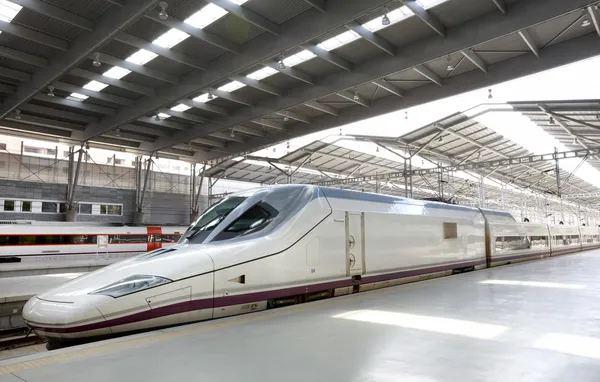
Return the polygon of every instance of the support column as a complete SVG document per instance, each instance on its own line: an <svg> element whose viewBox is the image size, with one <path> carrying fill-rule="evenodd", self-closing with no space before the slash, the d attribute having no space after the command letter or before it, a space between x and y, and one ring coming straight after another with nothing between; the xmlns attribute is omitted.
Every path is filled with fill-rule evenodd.
<svg viewBox="0 0 600 382"><path fill-rule="evenodd" d="M408 179L407 168L407 161L408 160L404 159L404 169L403 173L404 183L405 193L405 197L409 197Z"/></svg>
<svg viewBox="0 0 600 382"><path fill-rule="evenodd" d="M410 190L409 195L410 198L413 198L413 191L412 172L412 157L409 157L409 186Z"/></svg>
<svg viewBox="0 0 600 382"><path fill-rule="evenodd" d="M141 184L141 191L138 196L137 204L137 208L134 214L134 224L144 224L144 216L143 209L145 194L147 189L148 181L150 173L150 169L153 162L151 157L149 157L146 162L146 168L144 176L144 181L142 186ZM140 159L140 172L141 170L142 162Z"/></svg>
<svg viewBox="0 0 600 382"><path fill-rule="evenodd" d="M196 166L194 163L194 172L193 181L194 187L192 191L192 203L190 217L190 225L198 217L200 213L199 202L200 197L206 168L206 163L204 163L201 173L200 178L199 184L196 191L196 174L195 170Z"/></svg>
<svg viewBox="0 0 600 382"><path fill-rule="evenodd" d="M66 221L71 222L75 222L77 214L76 204L74 200L74 197L78 181L80 170L83 152L83 145L78 151L78 157L75 169L75 174L71 177L71 181L68 187L68 193L66 203ZM69 170L72 171L72 166L74 159L75 152L71 150L71 158L70 166Z"/></svg>

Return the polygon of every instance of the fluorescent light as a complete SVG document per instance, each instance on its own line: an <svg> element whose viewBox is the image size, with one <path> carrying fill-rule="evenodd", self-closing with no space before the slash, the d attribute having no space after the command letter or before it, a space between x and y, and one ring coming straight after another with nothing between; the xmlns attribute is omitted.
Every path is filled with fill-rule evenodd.
<svg viewBox="0 0 600 382"><path fill-rule="evenodd" d="M245 3L250 0L229 0L229 1L238 5L241 5Z"/></svg>
<svg viewBox="0 0 600 382"><path fill-rule="evenodd" d="M404 19L409 17L414 14L412 13L407 6L403 6L392 11L387 13L387 15L390 20L390 25L382 25L381 17L375 18L361 25L372 32L376 32L377 31L395 24Z"/></svg>
<svg viewBox="0 0 600 382"><path fill-rule="evenodd" d="M333 317L338 318L353 320L404 327L407 328L416 329L448 334L452 334L481 339L492 339L504 333L509 328L504 326L489 324L484 324L470 321L431 316L425 316L395 312L371 310L362 310L340 314Z"/></svg>
<svg viewBox="0 0 600 382"><path fill-rule="evenodd" d="M154 53L144 49L140 49L140 50L136 52L127 58L126 61L134 63L139 65L143 65L150 61L158 56L158 55Z"/></svg>
<svg viewBox="0 0 600 382"><path fill-rule="evenodd" d="M349 30L322 42L318 46L328 51L330 51L347 44L353 41L360 39L360 36L354 31Z"/></svg>
<svg viewBox="0 0 600 382"><path fill-rule="evenodd" d="M584 285L572 284L557 283L547 282L525 281L511 280L487 280L479 282L482 284L487 284L510 285L527 286L542 287L551 288L574 289L584 289L585 287Z"/></svg>
<svg viewBox="0 0 600 382"><path fill-rule="evenodd" d="M109 85L93 80L87 84L82 87L85 89L91 90L93 91L97 91L97 92L103 89Z"/></svg>
<svg viewBox="0 0 600 382"><path fill-rule="evenodd" d="M111 78L120 79L130 73L131 73L131 71L124 68L122 68L118 66L115 66L104 73L103 74L103 75Z"/></svg>
<svg viewBox="0 0 600 382"><path fill-rule="evenodd" d="M226 84L218 88L220 90L226 91L228 92L232 92L246 86L242 83L237 81L233 81L231 82Z"/></svg>
<svg viewBox="0 0 600 382"><path fill-rule="evenodd" d="M85 100L90 97L89 96L74 92L70 94L70 97L76 98L80 100Z"/></svg>
<svg viewBox="0 0 600 382"><path fill-rule="evenodd" d="M169 109L178 112L183 112L188 110L192 108L184 104L179 104Z"/></svg>
<svg viewBox="0 0 600 382"><path fill-rule="evenodd" d="M288 57L284 58L283 63L288 67L292 67L316 57L316 55L311 52L307 50L304 50Z"/></svg>
<svg viewBox="0 0 600 382"><path fill-rule="evenodd" d="M228 13L227 11L220 7L214 4L210 3L183 21L186 23L194 27L202 29L211 24L222 17Z"/></svg>
<svg viewBox="0 0 600 382"><path fill-rule="evenodd" d="M600 359L600 339L584 336L556 333L548 333L542 337L533 345L535 348L554 351L561 353L573 355L582 357Z"/></svg>
<svg viewBox="0 0 600 382"><path fill-rule="evenodd" d="M171 115L164 113L158 113L158 116L163 119L167 119L171 117Z"/></svg>
<svg viewBox="0 0 600 382"><path fill-rule="evenodd" d="M6 0L0 0L0 21L11 22L14 17L15 17L23 7L16 4Z"/></svg>
<svg viewBox="0 0 600 382"><path fill-rule="evenodd" d="M173 28L160 36L151 43L161 46L165 48L171 48L189 37L190 35L177 29Z"/></svg>
<svg viewBox="0 0 600 382"><path fill-rule="evenodd" d="M260 80L278 73L278 71L270 67L265 67L263 68L258 70L254 72L247 75L247 77L256 80Z"/></svg>

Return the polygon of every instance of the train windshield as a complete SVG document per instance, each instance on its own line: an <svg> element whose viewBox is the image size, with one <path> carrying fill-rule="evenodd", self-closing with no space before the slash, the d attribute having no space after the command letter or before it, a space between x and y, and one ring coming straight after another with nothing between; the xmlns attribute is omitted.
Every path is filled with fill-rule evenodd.
<svg viewBox="0 0 600 382"><path fill-rule="evenodd" d="M227 197L210 207L192 223L189 228L182 237L180 241L189 240L194 237L199 242L205 239L209 234L221 221L227 217L227 215L244 201L246 197L235 196L237 197Z"/></svg>

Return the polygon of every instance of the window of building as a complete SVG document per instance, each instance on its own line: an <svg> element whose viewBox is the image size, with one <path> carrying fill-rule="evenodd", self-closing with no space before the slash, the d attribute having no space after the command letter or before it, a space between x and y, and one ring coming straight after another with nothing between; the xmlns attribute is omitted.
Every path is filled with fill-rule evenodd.
<svg viewBox="0 0 600 382"><path fill-rule="evenodd" d="M58 209L58 203L54 202L42 202L42 213L57 213Z"/></svg>
<svg viewBox="0 0 600 382"><path fill-rule="evenodd" d="M110 215L121 215L122 209L123 208L119 205L108 205L107 208L107 213Z"/></svg>
<svg viewBox="0 0 600 382"><path fill-rule="evenodd" d="M4 211L14 211L14 206L15 202L12 200L5 200L4 203Z"/></svg>
<svg viewBox="0 0 600 382"><path fill-rule="evenodd" d="M92 204L79 204L79 213L82 214L92 214Z"/></svg>
<svg viewBox="0 0 600 382"><path fill-rule="evenodd" d="M22 201L21 208L22 212L31 212L31 201Z"/></svg>
<svg viewBox="0 0 600 382"><path fill-rule="evenodd" d="M100 205L100 214L107 214L107 206L105 205Z"/></svg>
<svg viewBox="0 0 600 382"><path fill-rule="evenodd" d="M7 144L5 143L0 143L0 150L6 150L7 146Z"/></svg>
<svg viewBox="0 0 600 382"><path fill-rule="evenodd" d="M41 154L42 152L42 148L38 147L28 146L23 146L23 151L26 153L30 153Z"/></svg>
<svg viewBox="0 0 600 382"><path fill-rule="evenodd" d="M55 156L57 154L57 150L55 149L46 149L46 154L49 155Z"/></svg>

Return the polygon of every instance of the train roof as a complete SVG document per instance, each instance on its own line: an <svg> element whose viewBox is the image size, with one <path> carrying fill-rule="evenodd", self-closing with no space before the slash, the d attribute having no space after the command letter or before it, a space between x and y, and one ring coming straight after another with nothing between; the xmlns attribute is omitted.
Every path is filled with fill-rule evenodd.
<svg viewBox="0 0 600 382"><path fill-rule="evenodd" d="M516 222L516 219L509 212L487 209L480 209L475 207L431 201L427 201L382 194L371 193L359 191L312 185L292 184L278 185L263 186L250 189L231 194L238 196L246 196L251 195L261 190L272 188L287 188L291 190L297 189L318 188L325 197L330 198L346 199L370 202L398 204L406 204L423 206L425 208L434 208L461 211L481 211L489 221L498 222Z"/></svg>

